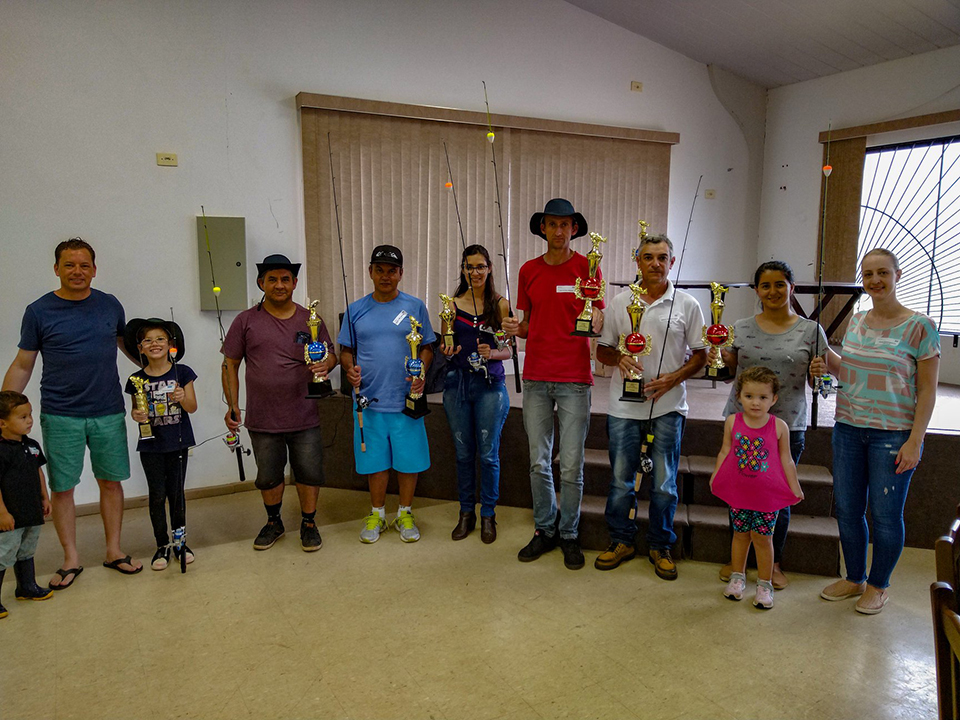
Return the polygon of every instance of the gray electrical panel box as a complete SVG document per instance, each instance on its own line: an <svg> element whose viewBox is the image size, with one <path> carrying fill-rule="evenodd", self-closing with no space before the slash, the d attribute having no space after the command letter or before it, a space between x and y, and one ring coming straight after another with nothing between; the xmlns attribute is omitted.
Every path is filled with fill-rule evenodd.
<svg viewBox="0 0 960 720"><path fill-rule="evenodd" d="M214 279L220 288L219 305L220 310L243 310L248 307L247 294L245 238L245 217L208 217L197 216L200 301L200 310L217 310L217 299L213 291ZM209 237L209 253L206 245ZM213 271L211 275L211 257Z"/></svg>

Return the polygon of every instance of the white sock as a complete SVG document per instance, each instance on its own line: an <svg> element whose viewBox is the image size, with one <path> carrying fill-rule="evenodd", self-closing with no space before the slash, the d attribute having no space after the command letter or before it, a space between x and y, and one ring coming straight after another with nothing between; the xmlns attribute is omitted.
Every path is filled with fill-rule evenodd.
<svg viewBox="0 0 960 720"><path fill-rule="evenodd" d="M398 516L405 511L412 514L412 510L411 506L402 506L402 505L398 507Z"/></svg>
<svg viewBox="0 0 960 720"><path fill-rule="evenodd" d="M381 519L385 519L385 507L372 507L372 514L377 514Z"/></svg>

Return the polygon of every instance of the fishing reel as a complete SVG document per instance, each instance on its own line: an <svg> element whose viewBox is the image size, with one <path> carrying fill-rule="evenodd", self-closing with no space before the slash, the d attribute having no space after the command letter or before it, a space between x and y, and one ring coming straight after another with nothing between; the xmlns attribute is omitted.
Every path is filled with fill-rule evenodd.
<svg viewBox="0 0 960 720"><path fill-rule="evenodd" d="M172 535L173 545L176 550L176 554L180 559L181 574L186 572L186 553L184 552L186 531L184 526L175 529Z"/></svg>
<svg viewBox="0 0 960 720"><path fill-rule="evenodd" d="M239 432L240 431L229 431L222 439L225 445L232 451L236 451L244 454L248 456L251 454L251 450L243 446Z"/></svg>
<svg viewBox="0 0 960 720"><path fill-rule="evenodd" d="M370 399L365 396L357 394L356 399L356 411L361 412L369 407L373 403L379 401L378 398L374 398Z"/></svg>
<svg viewBox="0 0 960 720"><path fill-rule="evenodd" d="M482 373L485 379L489 381L489 370L485 359L480 356L478 352L473 352L468 356L467 360L470 366L472 372Z"/></svg>
<svg viewBox="0 0 960 720"><path fill-rule="evenodd" d="M826 399L831 394L842 388L831 375L821 375L814 380L813 392L820 394L822 398Z"/></svg>

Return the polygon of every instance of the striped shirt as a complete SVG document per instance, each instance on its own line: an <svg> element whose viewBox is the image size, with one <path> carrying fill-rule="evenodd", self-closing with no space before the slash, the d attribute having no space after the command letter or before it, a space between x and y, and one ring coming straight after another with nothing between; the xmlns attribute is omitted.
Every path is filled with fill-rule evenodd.
<svg viewBox="0 0 960 720"><path fill-rule="evenodd" d="M856 426L887 430L911 430L913 423L917 400L916 374L917 362L941 355L939 335L932 319L918 312L895 327L880 329L870 328L866 323L866 311L855 315L849 324L843 343L836 412L836 421Z"/></svg>

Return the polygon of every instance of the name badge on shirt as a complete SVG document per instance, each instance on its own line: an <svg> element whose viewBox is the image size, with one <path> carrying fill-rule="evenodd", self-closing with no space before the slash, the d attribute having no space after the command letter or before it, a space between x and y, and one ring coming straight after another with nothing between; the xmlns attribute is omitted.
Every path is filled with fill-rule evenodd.
<svg viewBox="0 0 960 720"><path fill-rule="evenodd" d="M408 314L405 310L401 310L392 322L395 325L399 326L402 321L406 318Z"/></svg>
<svg viewBox="0 0 960 720"><path fill-rule="evenodd" d="M876 340L876 344L878 345L894 347L900 344L898 338L888 337L877 337Z"/></svg>
<svg viewBox="0 0 960 720"><path fill-rule="evenodd" d="M575 285L559 285L555 288L557 293L575 293Z"/></svg>

